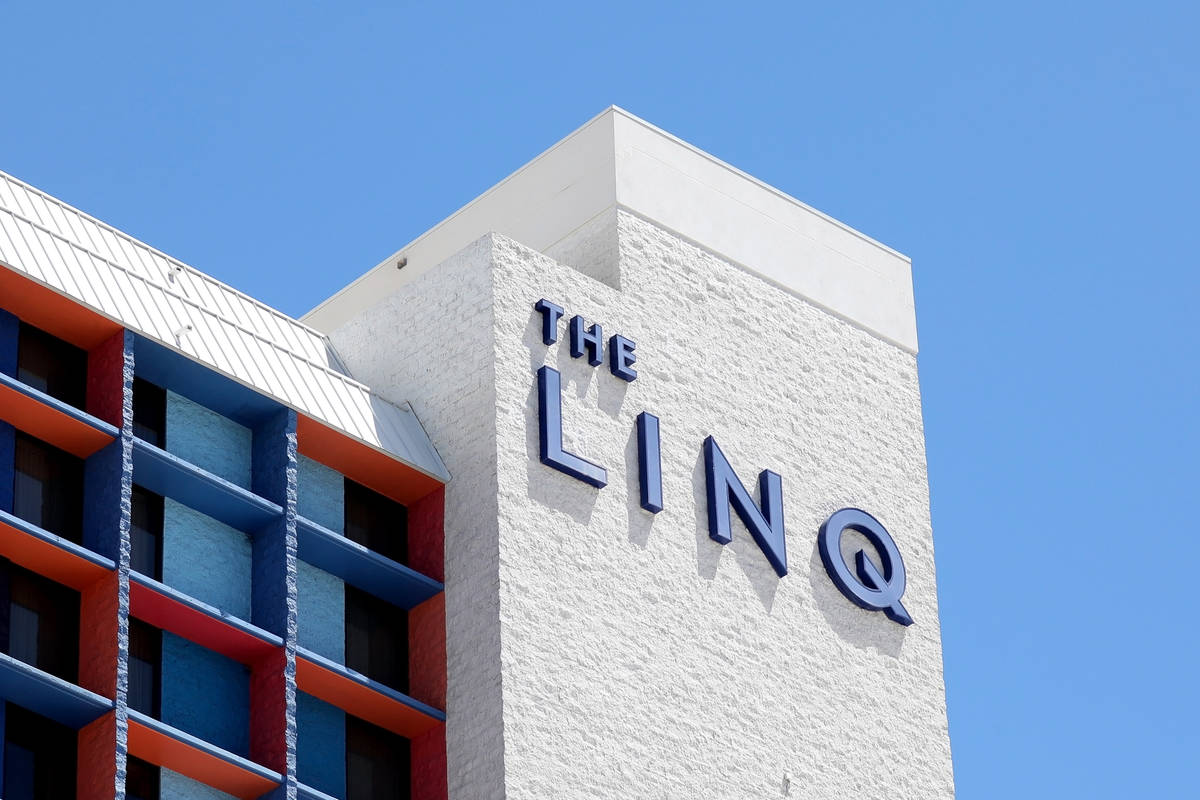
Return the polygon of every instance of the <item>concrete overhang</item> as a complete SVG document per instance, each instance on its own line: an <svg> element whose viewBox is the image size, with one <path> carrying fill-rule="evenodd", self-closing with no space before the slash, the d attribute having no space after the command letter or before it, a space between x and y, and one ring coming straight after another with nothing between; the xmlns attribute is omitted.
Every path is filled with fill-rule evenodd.
<svg viewBox="0 0 1200 800"><path fill-rule="evenodd" d="M916 353L917 341L910 259L617 107L611 107L309 312L302 320L320 331L330 332L488 232L498 232L570 264L570 254L596 252L597 247L580 247L576 239L616 208L638 215L905 349Z"/></svg>

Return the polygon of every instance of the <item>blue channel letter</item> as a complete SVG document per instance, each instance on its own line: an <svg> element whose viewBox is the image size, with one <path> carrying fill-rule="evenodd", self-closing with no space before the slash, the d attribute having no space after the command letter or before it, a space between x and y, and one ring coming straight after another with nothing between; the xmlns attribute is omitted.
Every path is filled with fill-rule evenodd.
<svg viewBox="0 0 1200 800"><path fill-rule="evenodd" d="M604 468L563 449L562 436L561 379L559 371L547 366L541 366L537 373L538 385L540 449L540 459L544 464L598 488L603 488L607 483L607 474Z"/></svg>
<svg viewBox="0 0 1200 800"><path fill-rule="evenodd" d="M641 412L637 418L637 432L641 507L652 514L663 511L663 501L659 418L648 412Z"/></svg>
<svg viewBox="0 0 1200 800"><path fill-rule="evenodd" d="M763 507L759 508L734 471L713 437L709 435L704 443L707 501L710 538L722 544L732 542L731 507L735 509L743 522L775 571L781 578L787 574L785 531L782 497L782 483L780 475L770 470L760 472L759 481Z"/></svg>

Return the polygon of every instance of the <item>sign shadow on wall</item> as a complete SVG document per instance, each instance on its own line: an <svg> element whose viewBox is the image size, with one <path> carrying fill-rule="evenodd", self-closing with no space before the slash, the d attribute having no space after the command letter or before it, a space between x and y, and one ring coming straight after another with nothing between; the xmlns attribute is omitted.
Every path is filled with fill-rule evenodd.
<svg viewBox="0 0 1200 800"><path fill-rule="evenodd" d="M594 487L547 468L540 462L540 444L537 424L526 425L527 453L526 461L528 493L529 499L566 514L582 525L589 524L600 494ZM527 396L525 407L531 411L530 419L536 419L539 403L537 386L535 382Z"/></svg>
<svg viewBox="0 0 1200 800"><path fill-rule="evenodd" d="M696 543L697 574L706 581L714 581L724 551L732 551L736 562L746 576L761 604L769 614L772 610L776 593L781 579L764 556L763 552L740 522L735 523L735 534L729 544L722 545L711 538L708 525L707 480L704 452L699 451L693 472L693 500L696 511L695 539ZM762 497L755 491L755 500L761 503Z"/></svg>
<svg viewBox="0 0 1200 800"><path fill-rule="evenodd" d="M631 543L643 550L648 546L650 534L659 515L645 511L637 501L641 490L639 474L640 470L638 435L636 427L633 427L625 447L626 504L628 525L628 538Z"/></svg>
<svg viewBox="0 0 1200 800"><path fill-rule="evenodd" d="M808 575L812 588L814 603L828 624L842 640L860 649L867 650L874 649L888 656L899 658L909 627L897 624L882 613L858 608L838 589L830 578L822 561L818 544L814 542L808 567ZM854 563L855 553L861 548L875 561L870 545L859 537L848 535L842 540L841 555L849 563Z"/></svg>

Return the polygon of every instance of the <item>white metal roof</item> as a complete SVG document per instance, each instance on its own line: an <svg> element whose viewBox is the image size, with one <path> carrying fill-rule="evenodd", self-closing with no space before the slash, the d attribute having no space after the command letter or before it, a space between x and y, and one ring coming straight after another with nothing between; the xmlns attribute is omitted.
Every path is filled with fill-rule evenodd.
<svg viewBox="0 0 1200 800"><path fill-rule="evenodd" d="M297 410L444 481L450 476L409 405L396 406L373 394L367 386L349 377L326 337L310 327L174 259L19 180L0 171L0 263L70 297L130 329L205 364Z"/></svg>

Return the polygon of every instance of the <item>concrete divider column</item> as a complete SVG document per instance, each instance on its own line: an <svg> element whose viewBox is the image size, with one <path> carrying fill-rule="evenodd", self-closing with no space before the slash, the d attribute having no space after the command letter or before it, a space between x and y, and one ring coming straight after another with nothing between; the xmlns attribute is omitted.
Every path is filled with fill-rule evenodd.
<svg viewBox="0 0 1200 800"><path fill-rule="evenodd" d="M250 687L250 754L252 760L284 775L284 784L268 796L269 800L295 800L297 795L296 758L297 537L297 457L296 414L293 410L283 409L254 429L252 451L252 489L254 493L283 507L283 517L255 534L253 541L252 623L281 637L284 648L265 657L252 667Z"/></svg>
<svg viewBox="0 0 1200 800"><path fill-rule="evenodd" d="M115 561L117 570L81 591L79 685L115 701L115 709L81 729L77 739L77 797L124 800L128 734L129 592L133 436L132 431L132 389L134 370L133 334L123 331L89 352L88 411L121 429L117 440L88 459L85 465L85 513L84 546Z"/></svg>

